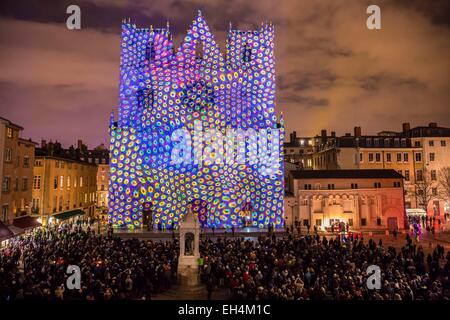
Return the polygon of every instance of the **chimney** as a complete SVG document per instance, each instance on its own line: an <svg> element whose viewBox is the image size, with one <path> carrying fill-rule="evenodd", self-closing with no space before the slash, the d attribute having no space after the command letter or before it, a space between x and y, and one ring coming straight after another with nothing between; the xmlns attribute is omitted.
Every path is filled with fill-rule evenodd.
<svg viewBox="0 0 450 320"><path fill-rule="evenodd" d="M361 137L361 127L359 126L355 127L354 128L354 136L357 137Z"/></svg>
<svg viewBox="0 0 450 320"><path fill-rule="evenodd" d="M321 136L322 138L326 138L327 136L327 130L323 129L321 131Z"/></svg>
<svg viewBox="0 0 450 320"><path fill-rule="evenodd" d="M47 147L47 143L46 140L42 139L41 142L41 148L44 149Z"/></svg>
<svg viewBox="0 0 450 320"><path fill-rule="evenodd" d="M351 133L345 133L345 137L351 137Z"/></svg>
<svg viewBox="0 0 450 320"><path fill-rule="evenodd" d="M429 122L429 127L432 128L436 128L437 127L437 123L435 122L431 122L430 124Z"/></svg>
<svg viewBox="0 0 450 320"><path fill-rule="evenodd" d="M335 131L331 131L331 135L333 138L336 137L336 132Z"/></svg>
<svg viewBox="0 0 450 320"><path fill-rule="evenodd" d="M82 150L82 144L83 146L82 141L80 138L77 142L77 146L80 151Z"/></svg>
<svg viewBox="0 0 450 320"><path fill-rule="evenodd" d="M297 137L296 132L297 131L293 131L293 141L295 141Z"/></svg>
<svg viewBox="0 0 450 320"><path fill-rule="evenodd" d="M406 122L402 124L403 133L404 132L406 132L410 130L410 123L408 122Z"/></svg>

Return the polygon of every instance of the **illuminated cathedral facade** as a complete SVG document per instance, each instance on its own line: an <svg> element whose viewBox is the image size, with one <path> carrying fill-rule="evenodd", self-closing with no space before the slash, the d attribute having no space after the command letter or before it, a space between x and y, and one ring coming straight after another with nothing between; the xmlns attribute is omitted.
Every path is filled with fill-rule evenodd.
<svg viewBox="0 0 450 320"><path fill-rule="evenodd" d="M284 126L282 116L277 119L275 108L274 30L271 23L262 24L256 31L242 31L230 29L227 36L225 55L221 52L200 11L189 29L179 49L175 50L168 24L165 28L138 28L127 20L122 23L120 74L120 102L117 114L112 114L110 124L110 151L109 220L113 225L137 228L147 225L168 228L176 227L184 214L191 210L197 215L203 227L225 228L246 226L265 227L271 224L280 228L284 223L284 207L283 203L284 185L282 153Z"/></svg>

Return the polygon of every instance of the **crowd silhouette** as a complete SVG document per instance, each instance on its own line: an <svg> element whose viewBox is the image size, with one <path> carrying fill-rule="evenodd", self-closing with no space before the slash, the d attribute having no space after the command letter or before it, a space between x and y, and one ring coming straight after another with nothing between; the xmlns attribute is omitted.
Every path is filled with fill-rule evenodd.
<svg viewBox="0 0 450 320"><path fill-rule="evenodd" d="M449 277L450 253L438 244L429 255L407 235L404 246L399 250L370 240L366 242L361 238L337 236L331 240L318 235L296 236L291 235L277 236L260 236L253 241L240 238L205 238L200 243L201 260L200 276L207 289L209 299L214 289L228 290L230 298L249 300L441 300L450 298L450 282ZM84 229L78 226L64 226L52 228L42 228L29 235L13 239L0 253L0 300L40 299L49 300L104 300L147 299L168 289L176 282L176 272L179 252L178 240L158 241L131 239L125 240L115 236L110 232L104 235L95 234L89 227ZM381 290L369 290L366 284L367 276L366 270L371 264L381 267ZM81 289L68 290L66 283L69 276L66 272L68 265L79 265L81 273Z"/></svg>

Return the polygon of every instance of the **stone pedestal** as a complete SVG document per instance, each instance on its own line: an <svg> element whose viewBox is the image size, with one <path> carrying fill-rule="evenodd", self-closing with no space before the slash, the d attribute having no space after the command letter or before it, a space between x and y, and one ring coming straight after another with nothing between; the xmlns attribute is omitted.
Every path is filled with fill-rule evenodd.
<svg viewBox="0 0 450 320"><path fill-rule="evenodd" d="M183 217L179 227L180 237L180 252L178 262L178 282L180 285L191 286L196 286L200 283L199 279L198 260L200 256L199 251L199 245L200 225L197 216L196 218L190 209Z"/></svg>
<svg viewBox="0 0 450 320"><path fill-rule="evenodd" d="M191 287L196 286L200 284L198 269L197 261L195 261L195 267L194 265L194 261L193 263L185 264L179 264L178 267L178 284Z"/></svg>

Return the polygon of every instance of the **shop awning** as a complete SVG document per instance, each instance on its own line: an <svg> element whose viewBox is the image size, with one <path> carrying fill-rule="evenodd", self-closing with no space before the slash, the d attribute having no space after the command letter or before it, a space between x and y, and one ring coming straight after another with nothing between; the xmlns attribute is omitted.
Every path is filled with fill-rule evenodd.
<svg viewBox="0 0 450 320"><path fill-rule="evenodd" d="M3 241L8 239L14 236L14 234L1 220L0 223L0 241Z"/></svg>
<svg viewBox="0 0 450 320"><path fill-rule="evenodd" d="M42 224L38 222L37 219L30 216L26 216L24 217L20 217L13 220L13 225L18 228L25 229L25 230L34 228L42 226L40 225Z"/></svg>
<svg viewBox="0 0 450 320"><path fill-rule="evenodd" d="M427 212L423 209L418 208L414 208L412 209L406 209L406 214L409 216L426 216L427 214Z"/></svg>
<svg viewBox="0 0 450 320"><path fill-rule="evenodd" d="M58 220L66 220L70 218L74 217L78 215L84 215L85 213L84 211L80 209L75 209L77 210L73 210L60 213L53 215L52 217Z"/></svg>

